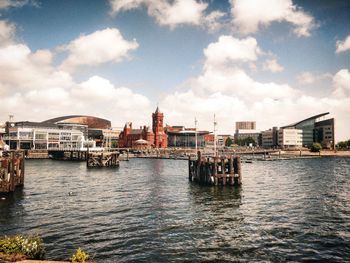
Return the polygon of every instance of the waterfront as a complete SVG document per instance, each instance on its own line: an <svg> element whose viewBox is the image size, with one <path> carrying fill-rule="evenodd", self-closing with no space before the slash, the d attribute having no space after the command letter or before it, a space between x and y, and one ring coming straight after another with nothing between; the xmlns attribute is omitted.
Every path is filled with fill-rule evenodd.
<svg viewBox="0 0 350 263"><path fill-rule="evenodd" d="M136 262L231 261L272 261L276 262L318 260L337 262L350 261L350 158L316 158L242 164L243 187L239 188L221 187L203 187L188 182L188 162L181 160L167 160L133 159L128 162L122 162L119 169L86 169L86 163L45 160L31 160L26 162L25 188L5 200L0 200L0 234L36 233L42 236L46 245L48 259L67 259L76 247L80 247L95 255L96 262Z"/></svg>

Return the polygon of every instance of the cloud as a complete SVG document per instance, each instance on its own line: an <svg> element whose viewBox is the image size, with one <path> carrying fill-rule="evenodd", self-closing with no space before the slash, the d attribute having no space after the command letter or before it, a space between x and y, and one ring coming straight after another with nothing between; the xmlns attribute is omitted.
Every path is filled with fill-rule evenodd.
<svg viewBox="0 0 350 263"><path fill-rule="evenodd" d="M109 62L119 62L128 58L129 52L138 48L138 44L136 40L130 41L125 40L118 29L114 28L107 28L103 30L100 30L88 35L83 35L72 41L70 43L59 48L59 51L68 51L68 57L63 62L61 66L62 69L70 71L75 69L76 67L85 65L88 66L95 66Z"/></svg>
<svg viewBox="0 0 350 263"><path fill-rule="evenodd" d="M138 113L143 112L151 112L150 103L148 98L140 94L134 92L129 88L116 86L108 80L98 76L93 76L84 81L80 82L75 81L69 72L64 70L58 66L54 66L54 53L48 50L38 50L34 53L27 45L17 43L13 42L0 46L0 94L1 98L0 109L0 119L6 120L9 113L14 114L16 121L24 120L41 121L45 119L64 115L79 114L99 116L110 119L116 125L120 125L129 120L133 120L142 124L150 122L150 116Z"/></svg>
<svg viewBox="0 0 350 263"><path fill-rule="evenodd" d="M0 46L3 46L13 42L15 35L16 29L15 25L6 21L2 20L0 20Z"/></svg>
<svg viewBox="0 0 350 263"><path fill-rule="evenodd" d="M338 40L336 43L336 53L339 53L344 52L348 50L350 50L350 34L349 37L348 35L344 41L342 41Z"/></svg>
<svg viewBox="0 0 350 263"><path fill-rule="evenodd" d="M158 24L164 26L168 26L173 29L177 26L186 24L206 27L210 30L215 30L220 27L220 23L218 22L225 14L219 11L214 11L210 13L204 13L208 6L208 4L200 1L192 0L179 0L171 1L167 0L163 1L155 0L108 0L112 9L110 13L115 14L120 12L138 8L142 6L146 8L149 15L155 18Z"/></svg>
<svg viewBox="0 0 350 263"><path fill-rule="evenodd" d="M231 36L224 35L219 37L218 41L210 44L204 50L204 54L206 59L205 64L205 68L214 67L220 67L224 66L228 63L237 62L241 62L256 61L259 55L262 53L259 47L255 38L250 37L243 39L238 39Z"/></svg>
<svg viewBox="0 0 350 263"><path fill-rule="evenodd" d="M160 107L165 113L166 122L173 125L184 125L194 127L194 116L198 121L199 129L213 131L213 117L215 113L218 124L218 134L232 134L234 130L234 122L240 120L256 120L259 131L276 126L282 126L329 110L336 120L336 139L341 140L349 137L346 116L350 115L349 80L349 71L344 69L333 75L334 92L338 89L342 90L343 98L332 95L322 98L304 95L297 89L286 83L260 82L252 78L243 68L253 62L259 59L259 52L256 51L259 46L256 40L236 39L226 36L211 44L203 50L204 58L202 72L196 77L186 82L186 87L164 96L160 102ZM236 45L227 45L230 47L235 46L232 50L223 45L227 39L228 43L233 40Z"/></svg>
<svg viewBox="0 0 350 263"><path fill-rule="evenodd" d="M33 0L0 0L0 10L3 9L7 9L13 7L21 7L25 5L29 5L38 6L38 5L37 1Z"/></svg>
<svg viewBox="0 0 350 263"><path fill-rule="evenodd" d="M336 97L340 98L349 97L350 95L350 73L348 69L341 69L334 75L333 80L333 90L334 88L333 95Z"/></svg>
<svg viewBox="0 0 350 263"><path fill-rule="evenodd" d="M276 59L268 59L270 60L266 60L263 64L263 68L264 70L268 70L274 73L280 72L284 70L284 67L278 64Z"/></svg>
<svg viewBox="0 0 350 263"><path fill-rule="evenodd" d="M329 73L320 74L309 72L302 72L297 78L299 83L302 84L306 85L313 84L322 80L328 79L334 77Z"/></svg>
<svg viewBox="0 0 350 263"><path fill-rule="evenodd" d="M231 11L233 18L233 22L235 26L241 33L248 34L257 32L260 27L263 26L267 27L273 22L288 22L294 26L293 32L299 37L303 36L305 37L310 36L310 32L315 26L315 22L313 17L306 13L300 8L293 4L292 0L231 0Z"/></svg>

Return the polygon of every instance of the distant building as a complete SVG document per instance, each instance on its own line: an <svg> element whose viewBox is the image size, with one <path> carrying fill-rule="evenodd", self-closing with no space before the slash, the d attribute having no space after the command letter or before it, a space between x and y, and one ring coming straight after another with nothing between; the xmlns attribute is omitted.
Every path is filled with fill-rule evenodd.
<svg viewBox="0 0 350 263"><path fill-rule="evenodd" d="M334 128L334 118L330 119L321 121L315 123L314 136L314 141L317 142L321 143L322 147L325 148L334 149L335 145Z"/></svg>
<svg viewBox="0 0 350 263"><path fill-rule="evenodd" d="M281 127L282 129L287 128L298 129L302 130L302 146L309 147L312 143L317 142L321 143L325 147L330 148L334 148L335 139L334 124L334 119L322 120L325 116L329 114L329 112L319 114L297 122L292 124Z"/></svg>
<svg viewBox="0 0 350 263"><path fill-rule="evenodd" d="M156 110L152 115L152 130L148 127L144 126L137 129L133 129L131 122L125 124L123 131L119 134L119 147L124 148L124 147L131 148L139 148L142 144L142 148L149 147L166 148L168 143L167 140L167 136L164 131L163 122L164 115L160 112L158 106Z"/></svg>
<svg viewBox="0 0 350 263"><path fill-rule="evenodd" d="M227 139L230 137L231 137L231 135L225 134L219 134L221 135L217 135L217 146L220 147L224 147Z"/></svg>
<svg viewBox="0 0 350 263"><path fill-rule="evenodd" d="M238 121L240 122L236 122L236 125L235 130L255 130L256 128L256 122L254 121Z"/></svg>
<svg viewBox="0 0 350 263"><path fill-rule="evenodd" d="M321 143L323 148L334 148L335 143L334 126L334 118L330 119L322 120L322 118L330 113L322 113L297 122L292 124L281 127L278 131L277 127L261 132L262 142L262 146L266 148L275 147L287 148L291 148L310 147L311 143L317 142Z"/></svg>
<svg viewBox="0 0 350 263"><path fill-rule="evenodd" d="M126 123L123 130L119 135L119 142L118 140L119 147L124 148L131 148L136 147L135 142L139 140L147 141L147 145L143 145L149 147L153 147L154 145L154 134L150 129L150 128L146 126L142 126L138 129L133 129L132 124L133 123L129 122L127 123Z"/></svg>
<svg viewBox="0 0 350 263"><path fill-rule="evenodd" d="M257 145L261 145L261 135L260 131L257 131L256 128L256 122L254 121L239 121L241 122L236 122L236 127L234 137L235 143L236 143L242 140L246 139L250 137L251 138L255 141Z"/></svg>
<svg viewBox="0 0 350 263"><path fill-rule="evenodd" d="M167 136L165 133L163 124L164 114L159 111L159 107L157 107L155 112L152 115L152 130L154 134L154 147L159 148L166 148L168 143L167 140Z"/></svg>
<svg viewBox="0 0 350 263"><path fill-rule="evenodd" d="M302 145L302 135L303 137L302 130L300 129L294 129L282 128L278 130L278 146L280 146L282 148L300 148Z"/></svg>
<svg viewBox="0 0 350 263"><path fill-rule="evenodd" d="M251 138L255 141L257 145L261 145L261 132L256 130L250 129L240 129L235 131L234 138L235 142L237 142L240 140L246 139L250 137Z"/></svg>
<svg viewBox="0 0 350 263"><path fill-rule="evenodd" d="M194 148L196 143L196 132L195 128L186 128L183 126L167 126L166 128L166 132L168 136L168 147L175 147L190 148ZM204 147L205 145L205 136L210 133L207 131L197 131L197 146L200 147Z"/></svg>
<svg viewBox="0 0 350 263"><path fill-rule="evenodd" d="M276 127L272 127L274 128L264 131L261 132L262 147L266 148L270 148L278 146L278 128Z"/></svg>
<svg viewBox="0 0 350 263"><path fill-rule="evenodd" d="M40 122L20 121L22 122L6 122L6 133L4 139L11 149L37 149L46 150L68 148L70 149L75 148L80 148L84 147L84 143L87 143L87 138L90 137L90 132L93 130L101 130L106 128L110 128L111 124L110 121L92 116L74 115L69 116L64 116ZM96 146L96 141L91 145Z"/></svg>

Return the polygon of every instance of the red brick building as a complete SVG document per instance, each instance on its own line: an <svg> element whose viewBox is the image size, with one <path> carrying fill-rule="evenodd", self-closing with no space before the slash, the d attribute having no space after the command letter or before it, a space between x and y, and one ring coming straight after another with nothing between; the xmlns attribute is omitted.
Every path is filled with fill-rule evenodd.
<svg viewBox="0 0 350 263"><path fill-rule="evenodd" d="M167 136L164 131L163 122L164 114L160 112L158 106L156 110L152 115L152 130L149 129L149 127L144 126L139 129L132 129L132 123L126 123L123 130L119 136L119 147L135 148L140 140L148 141L148 147L163 148L167 148Z"/></svg>

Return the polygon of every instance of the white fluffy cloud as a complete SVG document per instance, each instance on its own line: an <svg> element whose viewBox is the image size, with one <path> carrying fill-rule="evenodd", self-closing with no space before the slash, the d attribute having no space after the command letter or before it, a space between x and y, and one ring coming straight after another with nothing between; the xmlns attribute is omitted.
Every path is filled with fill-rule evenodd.
<svg viewBox="0 0 350 263"><path fill-rule="evenodd" d="M6 21L0 20L0 46L3 46L13 42L15 36L15 32L16 30L15 25Z"/></svg>
<svg viewBox="0 0 350 263"><path fill-rule="evenodd" d="M333 77L330 73L319 74L306 71L306 72L301 73L297 78L299 83L300 83L304 85L308 85L313 84L322 80L329 79Z"/></svg>
<svg viewBox="0 0 350 263"><path fill-rule="evenodd" d="M207 48L203 51L206 59L205 64L206 68L214 67L215 68L223 66L228 63L236 62L240 62L256 61L261 51L259 47L255 38L250 37L243 39L238 39L231 36L220 36L217 42L209 44Z"/></svg>
<svg viewBox="0 0 350 263"><path fill-rule="evenodd" d="M293 4L292 0L231 0L231 4L232 6L231 11L233 18L233 23L240 32L247 34L256 32L260 26L268 26L273 22L280 22L284 21L290 23L294 26L293 32L298 36L309 36L311 30L315 25L314 18L302 10L297 6Z"/></svg>
<svg viewBox="0 0 350 263"><path fill-rule="evenodd" d="M188 88L164 96L160 103L160 107L165 113L166 121L174 125L194 126L194 116L199 120L199 129L213 129L213 117L214 113L218 122L218 132L232 134L234 130L234 122L240 120L257 120L258 129L264 130L276 126L282 126L320 113L329 111L336 119L336 139L340 140L349 137L346 118L350 113L349 82L349 71L344 69L335 74L333 80L333 91L341 91L343 97L339 98L336 93L324 98L303 95L301 92L287 84L269 82L265 83L254 80L243 68L242 62L248 64L259 59L259 52L255 52L259 47L255 39L248 41L225 36L220 37L218 41L211 44L204 50L203 70L197 77L188 81ZM232 52L222 44L224 39L237 44ZM220 48L223 48L223 53L219 52ZM224 66L217 67L223 63Z"/></svg>
<svg viewBox="0 0 350 263"><path fill-rule="evenodd" d="M350 97L350 73L348 69L343 69L341 70L340 70L334 75L333 80L333 84L334 90L333 94L337 97L343 98L346 97Z"/></svg>
<svg viewBox="0 0 350 263"><path fill-rule="evenodd" d="M350 50L350 34L349 37L348 35L344 41L342 41L338 40L336 43L336 53L339 53L344 52L348 50Z"/></svg>
<svg viewBox="0 0 350 263"><path fill-rule="evenodd" d="M137 8L142 6L146 7L149 15L155 18L158 24L172 28L173 28L179 25L185 24L201 26L205 26L211 30L214 30L220 26L218 20L225 14L217 10L206 15L205 11L209 5L201 1L191 0L178 0L172 1L166 0L162 1L156 0L109 0L112 10L112 15L124 11Z"/></svg>
<svg viewBox="0 0 350 263"><path fill-rule="evenodd" d="M274 73L280 72L284 70L284 67L278 64L277 60L275 59L270 59L266 60L263 64L263 68L264 70L268 70Z"/></svg>
<svg viewBox="0 0 350 263"><path fill-rule="evenodd" d="M68 51L69 53L67 58L62 62L62 68L66 70L71 70L81 65L96 66L103 63L110 62L119 62L127 58L130 51L135 50L138 46L137 40L129 41L125 40L118 29L114 28L106 28L106 29L98 31L88 35L83 35L66 45L62 46L59 50Z"/></svg>
<svg viewBox="0 0 350 263"><path fill-rule="evenodd" d="M0 109L0 119L6 120L9 113L14 114L16 121L25 120L40 121L45 119L63 115L77 114L92 115L99 116L110 119L115 124L120 125L126 121L133 120L142 124L150 121L148 116L139 114L140 111L151 112L149 99L141 94L134 93L131 89L124 87L117 87L108 80L98 76L94 76L80 83L76 82L70 73L54 65L53 60L54 54L48 50L39 50L34 52L26 45L13 42L0 46L0 94L1 98Z"/></svg>

